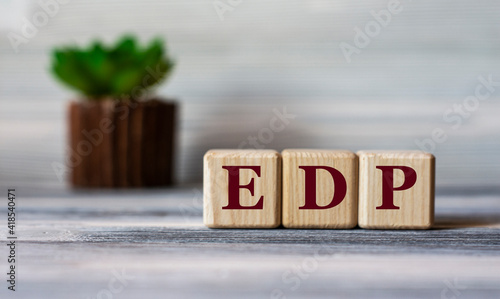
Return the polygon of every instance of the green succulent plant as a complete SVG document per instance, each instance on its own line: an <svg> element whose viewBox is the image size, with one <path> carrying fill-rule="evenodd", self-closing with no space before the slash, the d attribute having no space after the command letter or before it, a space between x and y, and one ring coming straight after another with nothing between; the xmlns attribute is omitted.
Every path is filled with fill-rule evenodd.
<svg viewBox="0 0 500 299"><path fill-rule="evenodd" d="M51 69L54 75L66 85L78 91L90 100L98 100L111 97L120 100L139 100L151 88L166 78L173 69L174 63L167 55L161 39L155 39L148 46L141 48L133 36L125 36L117 42L115 46L108 47L97 41L87 48L82 49L75 46L53 49Z"/></svg>

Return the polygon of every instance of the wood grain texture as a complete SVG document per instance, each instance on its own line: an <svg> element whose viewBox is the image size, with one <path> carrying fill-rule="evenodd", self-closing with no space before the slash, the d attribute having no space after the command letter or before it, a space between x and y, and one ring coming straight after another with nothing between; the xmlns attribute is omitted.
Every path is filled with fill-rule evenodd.
<svg viewBox="0 0 500 299"><path fill-rule="evenodd" d="M101 103L92 102L88 102L83 102L77 103L86 107L86 114L82 115L85 119L86 125L81 132L82 138L80 141L82 145L85 144L85 151L81 153L82 164L87 164L86 168L86 172L88 183L88 185L77 185L74 187L89 187L97 188L103 186L102 173L102 153L105 151L111 151L111 148L104 148L105 144L102 143L102 133L99 127L102 118L101 111Z"/></svg>
<svg viewBox="0 0 500 299"><path fill-rule="evenodd" d="M357 225L358 177L358 160L356 155L350 151L334 150L289 149L282 152L283 167L282 180L283 187L282 200L283 204L282 209L282 218L283 226L290 228L352 228ZM298 209L305 204L305 171L298 168L300 166L327 166L332 167L339 171L344 176L347 186L347 192L342 202L333 208L327 209ZM333 195L336 189L331 175L324 170L316 170L316 195L318 206L327 206L332 200Z"/></svg>
<svg viewBox="0 0 500 299"><path fill-rule="evenodd" d="M436 224L432 230L366 230L362 229L332 230L252 229L213 230L203 226L201 184L167 189L143 190L132 189L124 190L76 192L67 192L56 196L39 192L28 195L28 189L18 189L18 244L19 288L14 295L4 287L0 288L0 298L16 298L25 299L42 298L61 299L112 298L99 291L107 289L114 276L112 271L124 272L131 277L121 292L113 294L113 298L126 299L149 298L271 298L272 292L281 291L288 298L365 298L388 299L411 298L444 298L472 299L500 297L500 194L481 194L437 195L436 200ZM6 249L6 229L0 231L0 245ZM0 218L5 224L7 215L1 212ZM5 269L7 260L2 259L0 266ZM460 289L449 289L458 285Z"/></svg>
<svg viewBox="0 0 500 299"><path fill-rule="evenodd" d="M100 183L102 187L109 188L115 187L115 181L117 181L114 177L114 155L116 155L118 150L114 145L113 140L113 133L116 129L116 125L117 124L113 123L116 104L110 101L106 101L100 106L100 110L99 129L102 134L102 143L100 155L101 155L100 163L101 169L101 181ZM113 149L111 150L104 150L106 149Z"/></svg>
<svg viewBox="0 0 500 299"><path fill-rule="evenodd" d="M363 228L386 229L427 229L432 227L434 221L435 161L433 154L416 151L359 151L359 158L359 226ZM377 209L382 203L382 187L383 181L388 179L383 177L382 172L377 166L408 166L415 170L417 176L415 184L408 190L394 191L393 203L398 209ZM395 188L402 186L407 178L401 170L395 169L393 173L393 184Z"/></svg>
<svg viewBox="0 0 500 299"><path fill-rule="evenodd" d="M70 133L70 149L79 163L75 163L70 169L76 174L71 176L73 187L95 187L99 188L165 186L170 185L173 180L173 156L175 120L175 103L153 99L144 102L124 103L108 100L100 102L74 102L70 104L68 109Z"/></svg>
<svg viewBox="0 0 500 299"><path fill-rule="evenodd" d="M281 157L279 153L273 150L209 150L204 157L204 222L206 226L213 228L275 228L281 224ZM263 195L263 209L221 209L228 204L228 181L229 171L222 168L224 166L260 166L260 177L251 169L239 169L239 185L249 185L253 179L253 196L248 189L239 189L240 202L242 206L254 206Z"/></svg>
<svg viewBox="0 0 500 299"><path fill-rule="evenodd" d="M131 121L130 121L128 116L130 112L126 104L124 103L116 103L113 120L115 127L115 134L113 134L113 146L115 150L113 157L113 162L114 166L113 171L114 185L120 187L127 187L131 185L128 171L129 159L129 151L131 151L128 145L129 143L129 136L128 132Z"/></svg>
<svg viewBox="0 0 500 299"><path fill-rule="evenodd" d="M143 187L143 158L143 151L142 132L144 129L144 105L137 105L133 107L128 106L124 107L128 110L128 114L127 118L129 122L128 127L127 136L128 143L127 174L130 185L128 186Z"/></svg>
<svg viewBox="0 0 500 299"><path fill-rule="evenodd" d="M71 102L68 104L67 111L68 111L67 116L68 132L67 132L69 143L69 147L66 152L66 156L65 165L72 168L69 176L71 181L69 182L73 185L77 185L80 184L86 180L84 165L80 165L80 167L74 167L81 163L81 157L75 153L75 149L77 149L79 141L82 139L81 134L83 128L85 127L83 123L85 119L82 115L83 115L82 110L85 108L75 102ZM74 121L78 119L82 121Z"/></svg>

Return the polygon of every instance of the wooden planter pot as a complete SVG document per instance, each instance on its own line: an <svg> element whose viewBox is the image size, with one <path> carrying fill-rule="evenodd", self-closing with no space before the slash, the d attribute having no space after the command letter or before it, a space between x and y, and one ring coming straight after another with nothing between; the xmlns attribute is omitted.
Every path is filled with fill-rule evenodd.
<svg viewBox="0 0 500 299"><path fill-rule="evenodd" d="M141 102L120 102L107 100L98 102L71 102L69 106L69 131L70 155L67 163L71 171L70 180L74 187L135 187L166 186L172 184L174 139L176 112L176 103L153 100Z"/></svg>

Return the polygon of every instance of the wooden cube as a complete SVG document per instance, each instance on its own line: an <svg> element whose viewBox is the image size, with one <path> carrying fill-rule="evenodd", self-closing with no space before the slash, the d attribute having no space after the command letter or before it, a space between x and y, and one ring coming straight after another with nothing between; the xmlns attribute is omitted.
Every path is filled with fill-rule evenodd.
<svg viewBox="0 0 500 299"><path fill-rule="evenodd" d="M359 216L358 223L361 228L384 229L428 229L433 225L434 215L434 193L435 171L435 160L433 154L417 151L358 151L359 159Z"/></svg>
<svg viewBox="0 0 500 299"><path fill-rule="evenodd" d="M352 228L357 225L358 159L356 155L350 151L334 150L289 149L282 152L283 162L283 216L282 221L284 226L288 228L317 228L328 229Z"/></svg>
<svg viewBox="0 0 500 299"><path fill-rule="evenodd" d="M213 228L275 228L281 224L281 157L279 153L273 150L209 150L204 157L204 225Z"/></svg>

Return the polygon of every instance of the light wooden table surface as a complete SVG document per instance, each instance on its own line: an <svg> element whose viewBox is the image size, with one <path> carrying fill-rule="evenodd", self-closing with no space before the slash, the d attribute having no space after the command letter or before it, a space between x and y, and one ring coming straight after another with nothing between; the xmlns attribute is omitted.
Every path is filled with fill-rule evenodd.
<svg viewBox="0 0 500 299"><path fill-rule="evenodd" d="M436 204L437 224L435 229L426 231L322 230L265 229L259 230L213 230L202 226L201 186L196 185L162 190L151 190L64 192L54 196L22 196L22 190L17 190L18 210L18 269L17 290L15 294L7 290L4 278L0 298L270 298L278 293L288 298L399 298L403 297L436 298L500 298L500 195L438 195ZM3 245L0 251L3 274L6 270L7 247ZM1 229L1 242L6 244L6 230Z"/></svg>

